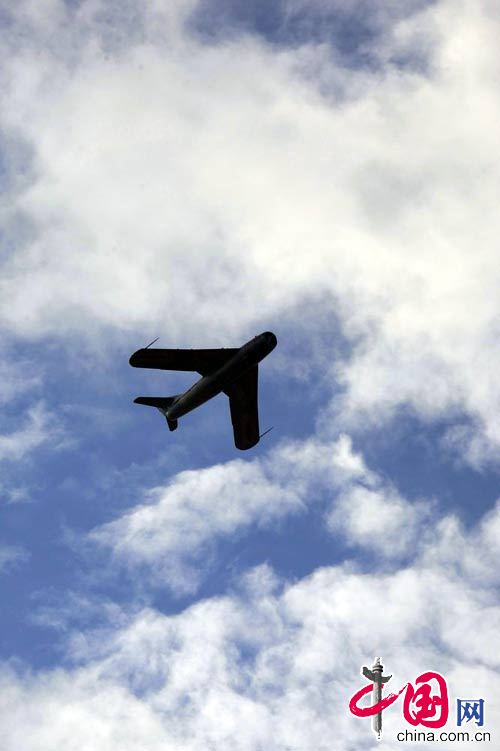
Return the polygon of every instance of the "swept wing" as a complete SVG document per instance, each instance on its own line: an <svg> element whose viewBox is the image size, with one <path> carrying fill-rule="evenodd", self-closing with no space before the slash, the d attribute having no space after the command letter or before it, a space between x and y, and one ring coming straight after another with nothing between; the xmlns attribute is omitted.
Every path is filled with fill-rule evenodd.
<svg viewBox="0 0 500 751"><path fill-rule="evenodd" d="M238 349L232 348L206 349L163 349L159 348L153 349L145 348L137 351L130 358L130 365L137 367L166 370L186 371L199 372L202 376L208 375L215 371L238 352Z"/></svg>
<svg viewBox="0 0 500 751"><path fill-rule="evenodd" d="M248 371L226 389L223 391L228 395L230 402L230 408L235 444L238 449L244 450L250 448L259 442L258 395L258 364Z"/></svg>

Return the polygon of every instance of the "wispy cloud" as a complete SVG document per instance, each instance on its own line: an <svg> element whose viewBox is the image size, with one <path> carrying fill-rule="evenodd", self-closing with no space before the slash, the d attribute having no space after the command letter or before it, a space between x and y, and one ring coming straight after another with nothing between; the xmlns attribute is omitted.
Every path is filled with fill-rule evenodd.
<svg viewBox="0 0 500 751"><path fill-rule="evenodd" d="M253 525L265 526L285 514L301 512L302 504L300 497L292 486L285 486L267 473L259 463L249 463L239 460L205 469L181 472L166 488L156 488L148 493L147 504L141 505L119 519L104 525L90 534L89 541L111 549L116 562L142 571L147 566L147 576L179 593L194 591L209 568L211 546L215 540L227 537Z"/></svg>
<svg viewBox="0 0 500 751"><path fill-rule="evenodd" d="M257 528L271 528L287 517L301 514L328 492L334 495L354 481L362 479L367 485L374 482L376 476L366 468L362 457L354 452L349 437L344 435L335 441L324 443L314 440L282 444L264 458L251 461L238 460L197 470L184 471L175 476L167 486L154 488L146 492L143 502L116 520L96 528L87 538L90 543L111 552L114 566L127 568L139 578L146 576L149 584L169 588L178 595L195 591L209 571L217 544L236 535L242 536Z"/></svg>
<svg viewBox="0 0 500 751"><path fill-rule="evenodd" d="M23 548L18 546L4 545L0 545L0 572L2 573L10 570L27 561L30 557L28 551Z"/></svg>
<svg viewBox="0 0 500 751"><path fill-rule="evenodd" d="M11 360L0 359L0 405L7 404L26 392L30 391L41 384L42 378L40 371L40 364L22 360L13 356Z"/></svg>
<svg viewBox="0 0 500 751"><path fill-rule="evenodd" d="M41 400L28 409L26 416L21 418L23 424L20 428L9 433L0 435L0 461L17 461L26 457L40 447L50 442L53 447L61 446L65 439L65 433L59 420L46 407Z"/></svg>

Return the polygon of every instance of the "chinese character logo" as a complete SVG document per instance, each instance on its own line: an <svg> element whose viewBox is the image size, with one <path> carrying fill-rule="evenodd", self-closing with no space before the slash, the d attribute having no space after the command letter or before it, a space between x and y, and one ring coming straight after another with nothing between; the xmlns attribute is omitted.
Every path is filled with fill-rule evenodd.
<svg viewBox="0 0 500 751"><path fill-rule="evenodd" d="M409 682L402 687L397 693L389 693L382 699L382 691L384 684L388 682L392 676L382 676L383 668L378 657L370 671L367 667L362 667L362 674L372 682L364 686L352 696L349 705L351 713L359 717L373 716L373 729L380 740L382 731L382 712L391 705L404 693L403 710L403 716L408 723L414 726L422 725L428 728L441 728L447 723L449 712L449 705L447 685L445 679L438 672L428 671L415 678L415 687ZM463 709L465 719L476 717L471 706L475 703L469 701L468 708ZM360 706L359 702L373 691L373 700L371 705Z"/></svg>

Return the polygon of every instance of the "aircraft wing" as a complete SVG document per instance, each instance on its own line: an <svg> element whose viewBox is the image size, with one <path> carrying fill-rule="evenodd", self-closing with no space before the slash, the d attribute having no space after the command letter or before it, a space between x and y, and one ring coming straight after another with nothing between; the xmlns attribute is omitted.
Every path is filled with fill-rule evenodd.
<svg viewBox="0 0 500 751"><path fill-rule="evenodd" d="M207 375L218 369L229 359L235 355L238 349L232 348L206 349L154 349L144 348L135 352L130 358L130 366L155 369L198 372L202 375Z"/></svg>
<svg viewBox="0 0 500 751"><path fill-rule="evenodd" d="M242 450L248 449L257 444L259 440L258 398L258 366L257 364L224 391L229 396L231 417L233 428L235 446Z"/></svg>

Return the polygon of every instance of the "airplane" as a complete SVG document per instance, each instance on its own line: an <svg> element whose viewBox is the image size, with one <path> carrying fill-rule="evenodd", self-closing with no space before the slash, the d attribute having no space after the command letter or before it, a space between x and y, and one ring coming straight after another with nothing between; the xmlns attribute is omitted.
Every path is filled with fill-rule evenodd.
<svg viewBox="0 0 500 751"><path fill-rule="evenodd" d="M236 449L245 450L250 449L259 442L258 395L258 363L266 357L277 345L277 338L273 332L265 332L255 337L239 348L203 349L150 349L150 345L135 352L130 358L130 366L166 370L199 372L202 377L184 393L168 397L156 397L140 396L135 399L134 403L155 407L165 416L170 431L178 428L178 419L223 391L228 397Z"/></svg>

